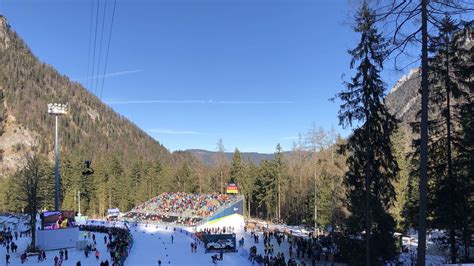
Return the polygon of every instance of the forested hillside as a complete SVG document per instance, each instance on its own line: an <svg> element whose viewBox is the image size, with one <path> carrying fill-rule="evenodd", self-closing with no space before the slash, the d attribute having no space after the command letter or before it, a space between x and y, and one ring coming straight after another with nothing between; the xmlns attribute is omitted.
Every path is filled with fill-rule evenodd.
<svg viewBox="0 0 474 266"><path fill-rule="evenodd" d="M1 209L16 212L24 210L26 204L18 201L14 184L18 171L24 164L28 153L33 152L40 156L43 165L46 182L41 189L45 200L43 208L53 207L54 192L53 177L54 118L47 114L47 104L51 102L69 103L69 111L67 115L60 117L60 159L62 209L77 209L77 193L81 193L83 214L96 215L104 214L108 207L119 207L126 210L138 202L149 198L171 188L175 175L180 173L181 165L198 169L196 160L186 153L171 154L168 150L127 119L116 113L79 84L60 74L53 67L39 61L19 36L13 31L5 18L0 15L0 205ZM91 175L84 175L84 160L92 160L92 167L95 172Z"/></svg>
<svg viewBox="0 0 474 266"><path fill-rule="evenodd" d="M0 148L2 152L2 163L0 167L0 177L9 176L21 163L21 158L25 151L29 151L34 146L39 153L51 157L54 145L54 118L47 114L47 104L51 102L69 103L69 113L65 116L60 118L61 151L63 156L73 155L83 160L90 159L94 161L99 158L109 157L113 153L123 165L130 165L132 158L142 158L148 160L160 159L167 162L171 160L169 152L158 142L150 137L146 133L124 117L116 113L79 84L60 74L52 67L38 60L22 40L9 26L5 18L0 16L0 130Z"/></svg>

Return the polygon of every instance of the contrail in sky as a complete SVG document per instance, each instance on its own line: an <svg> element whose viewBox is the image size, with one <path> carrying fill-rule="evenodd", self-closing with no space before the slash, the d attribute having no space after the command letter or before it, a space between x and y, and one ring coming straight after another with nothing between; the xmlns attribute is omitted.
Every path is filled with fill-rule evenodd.
<svg viewBox="0 0 474 266"><path fill-rule="evenodd" d="M126 70L124 71L119 71L115 72L107 73L104 75L98 75L92 76L92 79L105 78L115 77L120 76L133 74L138 73L143 71L141 70ZM77 81L82 80L86 80L91 78L91 76L87 77L77 78L71 79Z"/></svg>
<svg viewBox="0 0 474 266"><path fill-rule="evenodd" d="M147 129L146 131L149 133L167 134L172 135L199 135L203 134L203 133L195 131L179 130L175 130L163 129L155 128L153 129Z"/></svg>

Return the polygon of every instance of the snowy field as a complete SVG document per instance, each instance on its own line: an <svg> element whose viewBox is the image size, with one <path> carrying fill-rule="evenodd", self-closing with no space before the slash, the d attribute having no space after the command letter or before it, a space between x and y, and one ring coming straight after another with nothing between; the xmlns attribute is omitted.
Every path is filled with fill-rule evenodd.
<svg viewBox="0 0 474 266"><path fill-rule="evenodd" d="M157 265L160 259L163 266L168 265L213 265L211 261L212 252L206 254L203 246L199 245L196 253L191 253L191 245L195 240L192 233L178 227L175 231L170 227L140 224L130 228L134 238L134 243L129 256L125 262L126 266ZM233 215L227 218L206 226L197 228L231 226L236 229L237 241L244 237L244 248L235 253L224 253L224 261L219 261L217 265L252 265L248 260L248 250L252 245L256 245L258 253L263 253L263 234L259 232L259 243L255 243L250 233L244 233L243 228L244 222L242 217L238 215ZM68 260L63 262L64 266L75 265L79 260L82 266L97 265L104 260L112 261L104 243L104 234L95 233L100 256L98 261L92 252L87 259L84 252L73 248L68 250ZM46 251L47 260L43 262L38 262L37 256L31 256L26 263L20 264L20 256L30 241L30 237L24 237L14 241L18 246L18 253L11 253L10 265L54 265L54 256L59 256L59 251ZM15 231L25 230L24 220L21 218L0 216L0 224L4 223ZM270 241L274 245L275 255L281 251L285 256L287 262L289 258L289 244L286 239L279 247L274 237ZM443 261L439 256L427 256L427 265L441 265ZM5 265L6 248L0 245L0 265ZM407 254L400 256L405 265L409 265L410 256ZM88 224L106 223L101 221L88 221ZM123 223L105 224L111 226L123 226ZM306 265L311 265L311 260L305 259ZM412 243L412 248L416 251L416 243ZM317 265L326 265L323 261ZM79 238L83 239L82 233ZM301 262L300 258L297 262Z"/></svg>
<svg viewBox="0 0 474 266"><path fill-rule="evenodd" d="M171 227L167 230L163 227L139 225L139 226L130 228L134 238L134 243L130 254L124 265L136 266L143 265L158 265L158 260L161 260L163 266L168 265L212 265L211 260L212 253L205 254L203 246L199 246L196 253L191 253L191 244L195 241L190 233L180 229L173 231ZM100 253L98 261L92 252L86 259L84 252L74 249L68 249L68 260L62 263L63 266L75 266L79 260L82 266L99 265L102 260L111 262L110 256L103 241L105 234L95 233L97 242L97 247ZM54 265L54 256L59 256L59 251L46 251L47 260L43 262L38 262L37 256L29 257L27 263L21 264L20 260L20 255L26 248L30 240L29 236L12 240L18 245L18 253L11 253L10 265ZM218 265L227 265L231 266L244 265L249 265L247 258L240 255L240 253L225 253L223 261L218 262ZM15 230L22 230L25 228L17 218L10 218L6 223ZM6 248L0 246L0 265L5 265ZM5 221L5 216L0 222ZM83 239L82 235L78 237ZM173 235L173 244L171 237Z"/></svg>

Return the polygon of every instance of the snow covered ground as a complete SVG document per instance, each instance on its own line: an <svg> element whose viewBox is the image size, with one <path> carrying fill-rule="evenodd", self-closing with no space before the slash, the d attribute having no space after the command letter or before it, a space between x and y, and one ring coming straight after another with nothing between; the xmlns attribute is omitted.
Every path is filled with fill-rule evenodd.
<svg viewBox="0 0 474 266"><path fill-rule="evenodd" d="M157 265L160 259L163 266L168 265L212 265L210 257L214 254L204 252L204 247L200 244L196 253L191 253L191 245L195 240L191 230L177 227L175 232L172 227L141 224L130 227L134 238L134 243L129 256L125 262L126 266ZM262 232L258 233L260 242L255 244L250 234L243 231L244 220L240 215L233 215L217 222L197 228L231 226L235 228L237 240L244 238L244 249L240 249L237 253L225 253L223 261L218 262L218 265L251 265L248 259L248 250L252 245L256 245L258 254L264 251ZM101 254L98 261L92 253L85 259L84 252L76 249L68 249L69 260L63 262L63 266L76 265L77 261L81 261L81 266L98 265L103 260L111 261L103 240L104 234L96 233L98 249ZM19 247L17 253L11 254L11 265L53 265L53 256L59 256L59 251L46 251L47 261L39 263L36 256L32 257L24 264L20 264L20 256L30 241L30 237L24 237L14 241ZM4 223L17 231L25 230L24 217L0 216L0 224ZM273 237L271 242L274 246L275 255L279 252L283 252L287 261L289 257L289 245L286 240L279 246ZM442 257L430 255L427 258L427 265L441 265L444 261ZM88 221L88 224L103 224L109 226L124 226L123 223L108 223L101 221ZM5 265L6 248L0 246L0 265ZM405 265L409 265L411 254L402 254L401 259ZM412 250L416 250L416 242L411 241ZM305 259L306 264L311 266L311 260ZM170 237L173 236L173 244ZM317 265L324 265L323 262ZM78 237L83 239L82 235Z"/></svg>
<svg viewBox="0 0 474 266"><path fill-rule="evenodd" d="M194 242L193 235L189 232L177 228L175 232L171 227L167 229L161 226L147 225L137 225L139 226L130 228L134 238L134 244L130 254L124 265L136 266L145 265L158 265L158 260L161 260L163 266L168 265L212 265L211 260L212 254L204 252L203 246L199 246L196 253L191 252L191 243ZM83 251L74 249L68 249L68 260L63 262L62 266L75 266L77 261L81 261L82 266L94 266L99 265L102 260L111 260L103 240L105 234L95 233L97 241L97 247L100 253L100 257L98 261L92 253L86 258ZM29 237L24 237L14 241L18 246L18 252L12 254L10 259L11 265L53 265L54 256L59 256L59 251L46 251L47 260L43 262L38 262L37 256L31 256L26 263L21 264L20 259L20 255L26 248L29 242L31 241ZM247 258L240 255L240 253L225 253L224 260L219 262L218 265L227 265L231 266L244 265L249 265ZM21 226L14 226L21 223L17 218L8 220L4 219L0 219L0 221L4 221L15 230L22 230ZM0 265L5 265L6 248L0 245ZM173 244L170 237L173 236ZM83 238L82 235L77 238Z"/></svg>
<svg viewBox="0 0 474 266"><path fill-rule="evenodd" d="M205 254L203 245L199 246L196 253L191 253L191 244L195 241L191 232L177 228L175 232L169 227L167 231L165 228L148 225L148 228L142 225L132 229L132 233L134 237L134 245L131 253L125 264L128 265L158 265L157 261L161 260L163 265L212 265L211 260L212 253ZM249 265L248 260L237 253L225 253L223 261L219 262L218 265ZM173 235L173 244L171 238Z"/></svg>

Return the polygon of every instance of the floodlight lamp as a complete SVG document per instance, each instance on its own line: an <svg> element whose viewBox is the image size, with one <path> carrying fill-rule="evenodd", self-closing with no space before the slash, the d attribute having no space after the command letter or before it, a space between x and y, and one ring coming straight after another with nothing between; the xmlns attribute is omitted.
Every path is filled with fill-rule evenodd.
<svg viewBox="0 0 474 266"><path fill-rule="evenodd" d="M52 103L50 103L46 106L48 106L48 113L52 115L62 115L67 114L68 106L68 104Z"/></svg>

